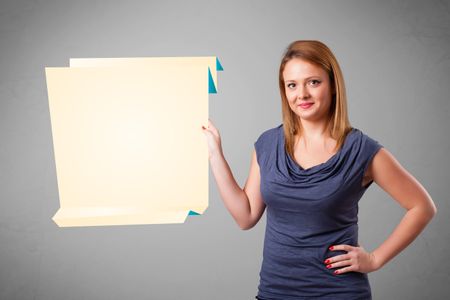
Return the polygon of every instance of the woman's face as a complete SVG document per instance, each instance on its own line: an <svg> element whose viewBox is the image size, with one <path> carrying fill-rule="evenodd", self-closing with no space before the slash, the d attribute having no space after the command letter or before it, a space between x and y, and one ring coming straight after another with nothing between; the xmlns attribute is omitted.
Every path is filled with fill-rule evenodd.
<svg viewBox="0 0 450 300"><path fill-rule="evenodd" d="M325 70L318 66L302 59L298 58L294 58L287 62L283 71L284 86L287 99L290 107L300 119L307 121L318 121L327 118L330 109L332 98L332 90L330 80L328 74ZM313 104L305 107L301 104L311 103Z"/></svg>

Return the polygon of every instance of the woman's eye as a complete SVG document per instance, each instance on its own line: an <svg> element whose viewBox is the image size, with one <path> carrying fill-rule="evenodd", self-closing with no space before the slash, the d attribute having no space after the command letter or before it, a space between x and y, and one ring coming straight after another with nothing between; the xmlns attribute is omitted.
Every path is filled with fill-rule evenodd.
<svg viewBox="0 0 450 300"><path fill-rule="evenodd" d="M286 86L290 88L291 88L292 85L296 86L294 85L296 84L290 83Z"/></svg>
<svg viewBox="0 0 450 300"><path fill-rule="evenodd" d="M318 80L312 80L309 82L314 82L316 83L312 85L316 85L320 83L320 81Z"/></svg>

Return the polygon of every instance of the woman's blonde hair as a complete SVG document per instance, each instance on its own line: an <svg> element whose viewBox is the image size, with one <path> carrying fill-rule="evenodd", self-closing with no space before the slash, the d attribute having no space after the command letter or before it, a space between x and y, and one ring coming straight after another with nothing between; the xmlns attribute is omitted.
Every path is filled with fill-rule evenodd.
<svg viewBox="0 0 450 300"><path fill-rule="evenodd" d="M329 115L327 122L327 129L332 138L337 140L335 151L341 148L347 134L352 128L348 119L347 103L344 79L338 63L332 52L326 45L319 41L313 40L299 40L291 43L287 48L282 58L279 70L279 84L282 106L282 113L285 141L285 147L290 156L294 157L295 134L301 136L302 132L301 123L295 113L291 110L286 95L283 74L284 69L287 62L294 58L299 58L321 67L328 73L330 81L330 87L333 92Z"/></svg>

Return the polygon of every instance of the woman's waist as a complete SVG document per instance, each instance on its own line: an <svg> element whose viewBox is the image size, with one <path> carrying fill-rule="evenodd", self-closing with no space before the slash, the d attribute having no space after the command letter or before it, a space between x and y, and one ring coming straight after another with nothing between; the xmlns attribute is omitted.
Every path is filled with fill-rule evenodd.
<svg viewBox="0 0 450 300"><path fill-rule="evenodd" d="M319 228L296 228L298 227L288 225L278 226L271 224L266 224L265 243L275 244L284 247L305 249L305 251L314 251L318 248L328 247L333 245L342 244L346 244L354 246L358 245L358 225L356 223L345 226L332 228L327 228L323 227Z"/></svg>

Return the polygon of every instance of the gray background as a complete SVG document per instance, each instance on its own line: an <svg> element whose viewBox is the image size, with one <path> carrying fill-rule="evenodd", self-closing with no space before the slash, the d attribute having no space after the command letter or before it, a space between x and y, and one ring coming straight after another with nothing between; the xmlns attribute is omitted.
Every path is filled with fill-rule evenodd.
<svg viewBox="0 0 450 300"><path fill-rule="evenodd" d="M253 143L261 132L281 123L281 110L277 79L278 66L283 51L290 42L299 39L316 39L324 42L332 49L341 65L346 81L351 124L383 144L423 185L437 204L438 214L414 242L380 270L369 274L374 299L441 299L450 293L448 216L449 206L450 145L449 141L450 5L448 1L182 1L33 1L1 0L0 8L0 299L253 299L257 293L266 215L251 231L241 231L224 206L210 171L210 205L205 214L189 218L185 224L60 228L51 220L59 206L44 66L67 66L70 57L201 56L218 56L225 70L218 77L218 94L210 95L210 117L221 133L225 156L238 183L243 187L248 174ZM360 244L371 251L384 241L406 212L375 183L360 201Z"/></svg>

